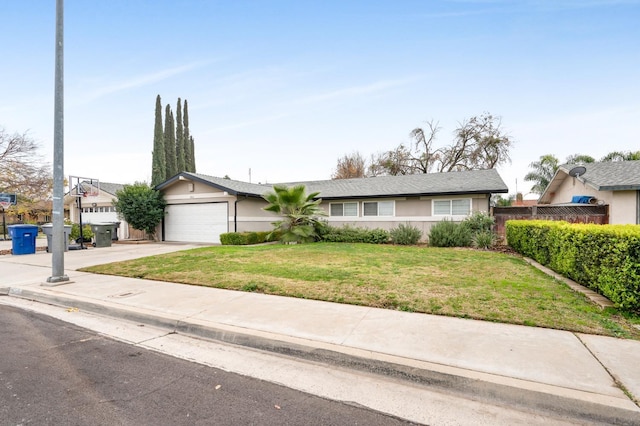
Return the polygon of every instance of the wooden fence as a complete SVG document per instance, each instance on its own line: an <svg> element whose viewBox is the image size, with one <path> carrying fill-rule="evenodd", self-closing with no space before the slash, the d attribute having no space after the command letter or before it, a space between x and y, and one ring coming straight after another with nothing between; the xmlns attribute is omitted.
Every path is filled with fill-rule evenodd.
<svg viewBox="0 0 640 426"><path fill-rule="evenodd" d="M568 205L564 206L560 205L535 205L533 206L493 207L492 212L495 219L495 228L500 240L505 242L505 224L507 220L551 220L564 221L572 223L583 223L608 224L609 220L608 205Z"/></svg>

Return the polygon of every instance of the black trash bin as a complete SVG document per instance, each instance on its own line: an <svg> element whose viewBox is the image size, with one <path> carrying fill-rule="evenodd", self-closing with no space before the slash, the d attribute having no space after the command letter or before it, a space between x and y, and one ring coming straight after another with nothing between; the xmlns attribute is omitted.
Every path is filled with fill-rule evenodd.
<svg viewBox="0 0 640 426"><path fill-rule="evenodd" d="M94 224L91 224L91 228L94 235L94 241L93 245L97 248L106 247L110 247L112 242L112 235L111 237L113 227L112 223L98 223Z"/></svg>

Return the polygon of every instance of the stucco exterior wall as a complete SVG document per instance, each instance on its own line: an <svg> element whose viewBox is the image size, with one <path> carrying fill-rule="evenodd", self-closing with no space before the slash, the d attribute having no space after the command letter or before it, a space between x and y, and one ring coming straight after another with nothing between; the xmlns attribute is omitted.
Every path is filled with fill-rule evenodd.
<svg viewBox="0 0 640 426"><path fill-rule="evenodd" d="M607 204L612 204L613 200L613 191L598 191L582 182L579 179L567 176L555 193L551 194L550 204L570 203L573 196L578 196L582 195L594 197L600 202Z"/></svg>
<svg viewBox="0 0 640 426"><path fill-rule="evenodd" d="M573 196L582 195L590 196L596 198L599 204L605 204L609 206L609 224L638 224L638 191L598 191L577 179L570 177L566 177L555 193L551 194L550 204L555 204L570 203Z"/></svg>
<svg viewBox="0 0 640 426"><path fill-rule="evenodd" d="M612 224L638 224L638 209L640 208L638 205L638 191L617 191L613 193L612 201L609 208L610 222Z"/></svg>
<svg viewBox="0 0 640 426"><path fill-rule="evenodd" d="M278 220L278 216L273 213L262 210L268 204L263 199L247 197L247 198L240 197L236 203L237 209L237 215L235 218L235 223L237 228L237 232L254 231L270 231L273 229L272 222ZM230 229L234 229L234 218L230 217Z"/></svg>

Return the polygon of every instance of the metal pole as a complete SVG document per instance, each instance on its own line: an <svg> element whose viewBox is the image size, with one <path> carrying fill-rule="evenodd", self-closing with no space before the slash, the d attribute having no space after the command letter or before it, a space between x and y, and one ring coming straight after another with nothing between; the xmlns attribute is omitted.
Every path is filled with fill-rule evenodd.
<svg viewBox="0 0 640 426"><path fill-rule="evenodd" d="M53 168L53 216L52 239L52 275L46 280L51 286L69 281L69 277L64 274L64 172L64 135L63 131L64 117L64 87L63 66L64 62L63 47L63 0L56 0L55 70L54 122L54 145Z"/></svg>

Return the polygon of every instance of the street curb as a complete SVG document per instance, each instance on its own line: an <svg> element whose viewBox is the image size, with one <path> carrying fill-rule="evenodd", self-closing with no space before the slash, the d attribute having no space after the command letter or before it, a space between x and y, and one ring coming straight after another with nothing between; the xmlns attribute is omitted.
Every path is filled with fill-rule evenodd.
<svg viewBox="0 0 640 426"><path fill-rule="evenodd" d="M137 308L131 309L107 302L98 303L78 297L72 297L12 287L6 292L0 287L0 294L67 308L75 308L97 314L166 329L179 334L226 343L285 356L397 379L477 401L504 405L520 410L539 414L543 412L553 416L578 422L626 425L637 425L640 417L640 409L630 400L568 389L482 373L363 350L220 324L214 324L173 315L163 315Z"/></svg>

